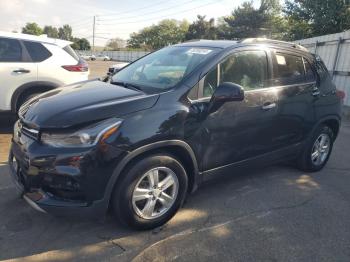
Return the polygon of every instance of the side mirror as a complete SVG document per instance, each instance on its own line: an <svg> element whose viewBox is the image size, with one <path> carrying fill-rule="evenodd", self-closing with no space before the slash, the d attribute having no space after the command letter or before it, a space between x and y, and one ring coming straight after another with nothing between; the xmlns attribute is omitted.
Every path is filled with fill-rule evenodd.
<svg viewBox="0 0 350 262"><path fill-rule="evenodd" d="M224 82L219 85L215 90L214 94L212 96L210 104L210 108L209 110L210 112L214 112L219 108L226 102L233 101L243 101L244 99L244 91L243 87L237 84L230 82Z"/></svg>
<svg viewBox="0 0 350 262"><path fill-rule="evenodd" d="M244 101L244 91L243 87L237 84L230 82L225 82L223 83L222 83L216 88L214 93L212 97L212 102L216 103L217 102L239 101Z"/></svg>

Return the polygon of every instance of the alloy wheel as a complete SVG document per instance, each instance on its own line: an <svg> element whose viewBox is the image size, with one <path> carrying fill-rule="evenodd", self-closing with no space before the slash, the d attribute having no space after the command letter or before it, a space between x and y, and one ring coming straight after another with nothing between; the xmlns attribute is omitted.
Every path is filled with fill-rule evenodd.
<svg viewBox="0 0 350 262"><path fill-rule="evenodd" d="M317 138L312 148L311 155L311 159L313 164L317 166L319 166L323 164L326 160L329 154L331 145L331 139L329 135L324 133Z"/></svg>
<svg viewBox="0 0 350 262"><path fill-rule="evenodd" d="M159 217L166 213L173 205L177 197L178 192L179 188L179 182L177 177L175 173L170 169L166 167L158 167L150 170L145 173L137 183L133 191L132 198L132 202L133 208L137 215L144 219L154 219Z"/></svg>

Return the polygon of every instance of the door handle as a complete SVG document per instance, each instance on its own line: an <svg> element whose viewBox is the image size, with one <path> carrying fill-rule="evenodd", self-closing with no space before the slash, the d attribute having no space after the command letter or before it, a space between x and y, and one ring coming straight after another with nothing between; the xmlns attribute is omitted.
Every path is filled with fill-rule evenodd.
<svg viewBox="0 0 350 262"><path fill-rule="evenodd" d="M266 102L268 103L265 103L262 107L263 110L268 110L272 109L276 107L276 103Z"/></svg>
<svg viewBox="0 0 350 262"><path fill-rule="evenodd" d="M30 70L21 68L13 70L14 73L21 74L26 73L30 73Z"/></svg>

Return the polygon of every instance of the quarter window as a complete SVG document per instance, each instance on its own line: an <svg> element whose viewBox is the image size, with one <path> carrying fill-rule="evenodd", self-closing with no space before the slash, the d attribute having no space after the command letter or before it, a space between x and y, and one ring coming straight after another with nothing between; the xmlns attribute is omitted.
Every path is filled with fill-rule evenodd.
<svg viewBox="0 0 350 262"><path fill-rule="evenodd" d="M305 69L305 81L308 82L312 82L316 80L315 77L314 71L313 71L311 66L309 62L304 58L303 58Z"/></svg>
<svg viewBox="0 0 350 262"><path fill-rule="evenodd" d="M24 41L24 44L33 62L41 62L53 55L40 43L27 41Z"/></svg>
<svg viewBox="0 0 350 262"><path fill-rule="evenodd" d="M22 50L21 45L19 41L14 39L0 38L0 62L21 62L22 60Z"/></svg>
<svg viewBox="0 0 350 262"><path fill-rule="evenodd" d="M284 85L295 84L304 82L305 77L304 70L304 66L303 62L302 57L286 54L277 53L275 57L276 62L275 60L274 75L275 76L274 83L277 85Z"/></svg>

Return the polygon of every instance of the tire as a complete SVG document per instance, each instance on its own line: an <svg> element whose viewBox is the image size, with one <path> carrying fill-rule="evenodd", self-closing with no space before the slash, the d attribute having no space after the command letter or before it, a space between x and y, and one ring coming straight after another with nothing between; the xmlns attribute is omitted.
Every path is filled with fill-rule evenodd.
<svg viewBox="0 0 350 262"><path fill-rule="evenodd" d="M331 154L333 148L334 138L334 134L331 128L325 125L320 125L314 132L306 144L300 156L297 160L297 165L300 170L308 172L316 172L321 170L326 165ZM322 147L318 142L322 141L322 139L330 140ZM321 157L317 160L317 156Z"/></svg>
<svg viewBox="0 0 350 262"><path fill-rule="evenodd" d="M133 228L144 230L158 227L169 221L176 213L183 203L187 193L188 181L186 171L179 161L170 155L164 154L156 154L139 160L128 168L123 173L123 178L114 190L111 201L114 214L120 222ZM159 180L158 187L150 189L152 184L149 176L153 176L158 173ZM167 189L164 184L164 177L167 177L170 186ZM164 192L158 189L161 185L164 185ZM142 195L137 195L136 192L142 192ZM152 209L154 212L146 212ZM168 197L172 195L172 200ZM149 209L145 208L148 204ZM165 206L161 203L167 203ZM174 184L170 184L171 180Z"/></svg>

